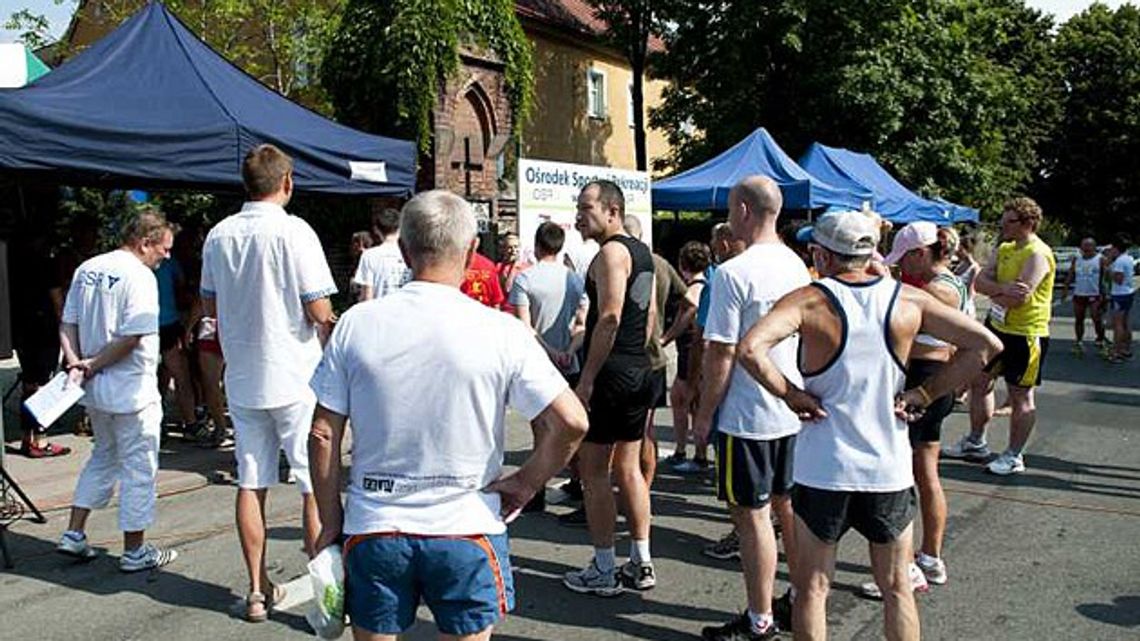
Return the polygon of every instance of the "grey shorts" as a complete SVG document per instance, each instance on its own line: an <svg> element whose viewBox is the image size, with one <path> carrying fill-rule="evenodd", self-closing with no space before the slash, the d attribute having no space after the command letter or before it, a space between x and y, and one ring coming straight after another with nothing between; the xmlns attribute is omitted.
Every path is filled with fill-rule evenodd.
<svg viewBox="0 0 1140 641"><path fill-rule="evenodd" d="M853 528L873 544L886 544L895 541L913 520L917 509L917 501L914 488L893 492L849 492L818 489L797 484L792 489L792 503L795 514L800 517L816 537L827 543L836 544L848 530Z"/></svg>

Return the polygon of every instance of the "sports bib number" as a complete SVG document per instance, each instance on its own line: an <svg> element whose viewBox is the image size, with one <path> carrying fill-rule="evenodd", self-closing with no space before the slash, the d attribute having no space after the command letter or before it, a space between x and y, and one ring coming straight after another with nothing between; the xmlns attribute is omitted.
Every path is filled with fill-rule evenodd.
<svg viewBox="0 0 1140 641"><path fill-rule="evenodd" d="M995 303L991 307L989 312L991 320L1001 324L1006 322L1007 309L1003 306Z"/></svg>

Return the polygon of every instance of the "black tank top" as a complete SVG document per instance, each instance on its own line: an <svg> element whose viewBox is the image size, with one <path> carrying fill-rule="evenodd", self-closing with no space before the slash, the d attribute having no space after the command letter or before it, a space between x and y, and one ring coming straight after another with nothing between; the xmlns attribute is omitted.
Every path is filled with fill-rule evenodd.
<svg viewBox="0 0 1140 641"><path fill-rule="evenodd" d="M618 357L625 363L634 364L643 361L647 367L649 360L646 350L649 301L654 293L654 265L650 251L645 244L629 236L618 234L606 239L602 245L612 242L622 243L631 256L631 271L627 281L619 326L609 358ZM586 290L589 301L585 346L587 355L598 320L598 291L593 278L587 278Z"/></svg>

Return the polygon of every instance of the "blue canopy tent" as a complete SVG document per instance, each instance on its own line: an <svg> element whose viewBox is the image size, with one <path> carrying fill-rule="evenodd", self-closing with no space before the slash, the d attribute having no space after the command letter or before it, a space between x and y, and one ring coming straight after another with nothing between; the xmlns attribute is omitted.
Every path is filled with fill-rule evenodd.
<svg viewBox="0 0 1140 641"><path fill-rule="evenodd" d="M872 193L864 188L848 189L825 182L797 165L777 144L764 128L759 128L731 148L705 163L655 183L652 187L653 208L660 210L722 210L727 208L728 192L742 179L751 175L766 175L780 186L786 209L811 209L831 206L859 208L872 199Z"/></svg>
<svg viewBox="0 0 1140 641"><path fill-rule="evenodd" d="M939 197L934 197L933 200L942 204L950 208L952 220L956 223L972 223L977 224L979 221L979 211L976 209L953 203Z"/></svg>
<svg viewBox="0 0 1140 641"><path fill-rule="evenodd" d="M924 198L904 187L869 155L840 148L828 147L815 142L800 160L800 164L811 173L838 186L867 189L874 194L874 209L889 221L900 225L921 220L945 225L957 222L978 221L977 211L948 203Z"/></svg>
<svg viewBox="0 0 1140 641"><path fill-rule="evenodd" d="M414 188L417 152L414 143L359 132L331 121L271 91L209 48L159 2L148 4L109 35L31 86L0 92L0 171L55 183L132 187L170 187L215 190L241 190L240 168L245 151L260 143L274 143L293 158L295 188L303 192L365 195L410 194Z"/></svg>

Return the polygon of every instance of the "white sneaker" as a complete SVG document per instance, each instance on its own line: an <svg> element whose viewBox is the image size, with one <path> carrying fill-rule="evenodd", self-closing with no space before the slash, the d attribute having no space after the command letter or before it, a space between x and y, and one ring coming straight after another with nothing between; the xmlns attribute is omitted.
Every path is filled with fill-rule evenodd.
<svg viewBox="0 0 1140 641"><path fill-rule="evenodd" d="M89 545L88 539L85 534L68 530L64 532L59 541L56 548L57 552L85 560L93 559L98 553Z"/></svg>
<svg viewBox="0 0 1140 641"><path fill-rule="evenodd" d="M975 443L966 435L952 445L942 448L941 455L947 458L963 459L970 460L983 460L991 457L991 451L985 441L980 443Z"/></svg>
<svg viewBox="0 0 1140 641"><path fill-rule="evenodd" d="M923 573L927 581L932 584L939 585L943 585L947 583L948 577L945 562L940 558L930 557L919 553L915 558L915 563Z"/></svg>
<svg viewBox="0 0 1140 641"><path fill-rule="evenodd" d="M654 588L656 584L656 579L655 570L652 562L646 563L638 563L631 560L620 567L620 576L624 585L640 591L644 591Z"/></svg>
<svg viewBox="0 0 1140 641"><path fill-rule="evenodd" d="M913 591L919 593L926 593L929 589L929 584L923 572L914 562L908 565L908 573ZM874 599L882 599L882 593L879 587L875 582L871 581L861 585L861 591L864 597Z"/></svg>
<svg viewBox="0 0 1140 641"><path fill-rule="evenodd" d="M1004 476L1023 473L1026 469L1022 456L1013 454L1009 452L1005 452L986 466L987 471L993 474Z"/></svg>
<svg viewBox="0 0 1140 641"><path fill-rule="evenodd" d="M616 569L609 572L603 572L598 568L596 560L592 559L589 565L581 570L567 572L564 576L563 581L564 586L573 591L584 594L591 594L605 597L616 596L622 593L623 587L618 577L618 573Z"/></svg>
<svg viewBox="0 0 1140 641"><path fill-rule="evenodd" d="M178 551L168 548L160 548L150 543L147 543L135 550L125 552L120 558L120 571L125 572L135 572L162 567L174 561L178 556Z"/></svg>

